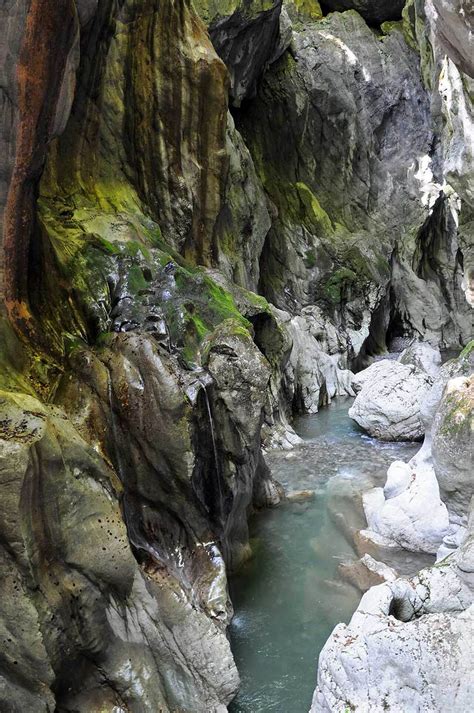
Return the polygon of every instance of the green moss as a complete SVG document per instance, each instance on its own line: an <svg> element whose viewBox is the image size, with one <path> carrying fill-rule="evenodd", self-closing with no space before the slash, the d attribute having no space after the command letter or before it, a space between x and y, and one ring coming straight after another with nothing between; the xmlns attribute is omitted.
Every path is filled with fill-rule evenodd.
<svg viewBox="0 0 474 713"><path fill-rule="evenodd" d="M296 29L303 29L306 22L317 22L323 19L323 14L318 0L285 0L284 4L293 23Z"/></svg>
<svg viewBox="0 0 474 713"><path fill-rule="evenodd" d="M471 340L464 348L461 352L459 356L459 359L465 359L469 358L474 351L474 340Z"/></svg>
<svg viewBox="0 0 474 713"><path fill-rule="evenodd" d="M458 392L454 392L447 395L444 402L444 407L446 411L440 429L440 434L446 437L455 438L465 433L468 438L471 430L471 424L473 407L472 396Z"/></svg>
<svg viewBox="0 0 474 713"><path fill-rule="evenodd" d="M275 8L275 0L193 0L193 4L195 9L203 20L208 24L210 24L221 18L227 17L238 11L245 17L249 19L254 19L261 13Z"/></svg>
<svg viewBox="0 0 474 713"><path fill-rule="evenodd" d="M305 252L305 264L308 269L313 269L311 268L315 267L316 263L317 262L315 253L313 249L311 249Z"/></svg>
<svg viewBox="0 0 474 713"><path fill-rule="evenodd" d="M355 272L348 268L340 268L329 279L324 288L325 295L332 303L337 304L341 302L352 285L357 282L357 276Z"/></svg>
<svg viewBox="0 0 474 713"><path fill-rule="evenodd" d="M317 197L305 183L300 182L295 185L299 199L303 207L304 207L305 219L309 221L314 228L324 234L329 235L333 233L333 227L330 219L327 213L321 206Z"/></svg>
<svg viewBox="0 0 474 713"><path fill-rule="evenodd" d="M403 32L403 21L386 21L381 24L381 29L384 35L389 35L393 30L397 30Z"/></svg>
<svg viewBox="0 0 474 713"><path fill-rule="evenodd" d="M139 292L139 291L148 287L148 283L144 276L143 271L140 266L136 265L132 265L129 271L128 276L128 284L132 293L135 294Z"/></svg>

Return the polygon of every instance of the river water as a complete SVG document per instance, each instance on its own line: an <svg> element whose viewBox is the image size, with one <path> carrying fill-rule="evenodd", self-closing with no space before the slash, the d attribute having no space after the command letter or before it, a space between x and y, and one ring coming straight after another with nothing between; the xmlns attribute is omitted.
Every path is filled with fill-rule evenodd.
<svg viewBox="0 0 474 713"><path fill-rule="evenodd" d="M316 415L298 418L293 425L305 442L290 452L272 452L266 457L275 477L289 491L308 489L316 491L313 499L298 503L291 503L257 514L251 522L251 542L255 555L229 583L235 614L230 630L232 646L242 681L239 694L229 708L232 713L306 713L309 709L316 680L317 660L321 649L337 622L348 622L360 599L360 593L338 575L338 564L357 559L353 543L353 533L365 525L360 494L371 487L384 484L388 467L394 459L409 460L419 447L415 444L384 444L366 436L346 414L353 399L339 398ZM412 574L427 562L416 556L400 554L399 561L393 562L402 574Z"/></svg>

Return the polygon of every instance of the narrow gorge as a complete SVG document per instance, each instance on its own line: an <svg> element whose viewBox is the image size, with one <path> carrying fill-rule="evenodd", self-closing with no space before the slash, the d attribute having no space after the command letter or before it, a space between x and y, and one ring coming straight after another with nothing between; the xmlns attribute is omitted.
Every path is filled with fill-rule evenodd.
<svg viewBox="0 0 474 713"><path fill-rule="evenodd" d="M474 5L469 0L131 0L0 0L0 713L308 713L464 713L472 708L474 624Z"/></svg>

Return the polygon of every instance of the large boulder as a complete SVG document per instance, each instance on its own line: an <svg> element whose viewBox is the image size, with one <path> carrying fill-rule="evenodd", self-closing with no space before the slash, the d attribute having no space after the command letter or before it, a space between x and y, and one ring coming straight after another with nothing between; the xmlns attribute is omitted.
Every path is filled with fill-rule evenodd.
<svg viewBox="0 0 474 713"><path fill-rule="evenodd" d="M383 360L374 363L355 378L356 388L361 387L348 415L373 437L388 441L422 440L425 430L420 414L420 408L433 383L430 377L424 370L417 369L414 365L390 360Z"/></svg>
<svg viewBox="0 0 474 713"><path fill-rule="evenodd" d="M397 460L389 467L386 488L376 488L364 494L363 499L364 510L368 525L368 530L363 530L361 534L368 540L372 540L377 546L396 547L411 551L435 554L444 539L450 532L448 511L441 499L438 485L432 463L423 461L418 462L416 456L407 464Z"/></svg>
<svg viewBox="0 0 474 713"><path fill-rule="evenodd" d="M310 713L344 713L349 710L379 713L386 711L465 711L469 708L473 693L471 670L472 628L474 624L474 611L471 575L465 571L464 557L472 543L467 542L458 554L452 556L440 566L425 570L412 580L398 580L373 587L364 595L356 612L348 625L338 624L319 656L318 683Z"/></svg>
<svg viewBox="0 0 474 713"><path fill-rule="evenodd" d="M456 542L462 532L469 503L473 493L471 472L472 452L472 417L473 411L472 384L472 344L469 344L457 359L447 362L439 371L429 392L421 405L420 418L426 430L425 440L419 452L407 463L396 461L390 466L384 488L376 488L364 494L363 500L368 529L361 532L364 539L383 547L394 547L435 554L443 543L454 537Z"/></svg>

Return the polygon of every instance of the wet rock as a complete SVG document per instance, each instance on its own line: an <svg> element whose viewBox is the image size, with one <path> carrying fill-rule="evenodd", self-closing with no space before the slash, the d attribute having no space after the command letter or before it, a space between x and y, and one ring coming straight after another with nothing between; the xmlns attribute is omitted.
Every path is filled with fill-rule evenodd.
<svg viewBox="0 0 474 713"><path fill-rule="evenodd" d="M286 493L286 501L293 503L300 503L309 501L314 499L315 495L315 491L311 490L301 490L299 491L291 491Z"/></svg>
<svg viewBox="0 0 474 713"><path fill-rule="evenodd" d="M218 474L222 486L223 509L224 550L229 567L236 567L243 556L248 545L247 509L251 506L253 493L257 491L260 505L264 494L268 504L276 505L280 498L278 490L271 482L271 474L266 466L261 453L260 434L267 388L270 378L270 367L266 359L253 342L248 332L233 320L227 320L218 326L208 340L206 367L213 379L214 385L211 391L212 415L215 432L215 447L226 455ZM269 481L266 485L257 481Z"/></svg>
<svg viewBox="0 0 474 713"><path fill-rule="evenodd" d="M365 592L373 586L386 582L393 582L398 576L395 570L385 564L374 559L366 553L362 558L353 563L342 563L338 566L338 570L341 576L348 581L356 586L361 592Z"/></svg>

